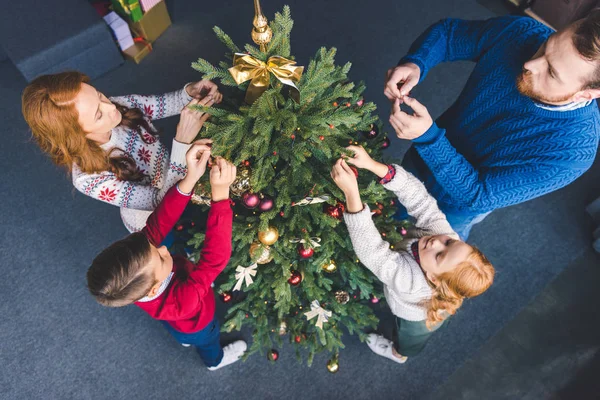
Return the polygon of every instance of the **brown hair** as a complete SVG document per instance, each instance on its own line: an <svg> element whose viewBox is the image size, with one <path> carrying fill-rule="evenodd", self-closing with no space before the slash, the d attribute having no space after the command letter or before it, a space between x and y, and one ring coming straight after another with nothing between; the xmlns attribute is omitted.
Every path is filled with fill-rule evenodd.
<svg viewBox="0 0 600 400"><path fill-rule="evenodd" d="M90 292L101 305L112 307L121 307L132 303L144 297L156 282L155 278L146 272L144 268L149 261L151 253L151 246L145 235L141 232L136 232L113 244L101 252L93 261L87 273L87 284Z"/></svg>
<svg viewBox="0 0 600 400"><path fill-rule="evenodd" d="M65 168L70 172L74 163L85 173L94 173L109 171L113 173L121 180L136 181L142 179L143 175L138 169L134 159L117 148L107 154L96 142L85 137L85 133L78 121L79 116L73 101L79 92L82 84L90 81L87 76L79 72L64 72L56 74L40 76L32 81L25 89L22 96L22 113L32 132L33 137L41 149L49 155L54 163ZM137 131L144 142L149 143L143 134L141 127L152 135L158 134L144 118L142 111L136 108L131 109L115 104L123 116L121 125ZM116 150L118 155L112 155Z"/></svg>
<svg viewBox="0 0 600 400"><path fill-rule="evenodd" d="M589 61L600 61L600 8L596 8L589 13L587 17L575 22L572 26L574 26L573 43L575 47L582 57ZM600 63L584 88L587 89L593 89L600 88Z"/></svg>
<svg viewBox="0 0 600 400"><path fill-rule="evenodd" d="M427 328L430 329L443 320L449 315L453 315L462 304L464 299L474 297L483 293L492 285L494 277L495 271L488 259L483 255L479 249L472 247L472 251L465 261L456 266L452 271L446 272L438 276L439 283L433 287L433 295L428 308L426 323Z"/></svg>

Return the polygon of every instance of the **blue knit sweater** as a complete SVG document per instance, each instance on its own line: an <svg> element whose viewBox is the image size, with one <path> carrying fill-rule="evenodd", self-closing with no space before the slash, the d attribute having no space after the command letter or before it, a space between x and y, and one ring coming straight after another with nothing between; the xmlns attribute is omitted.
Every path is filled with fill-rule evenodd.
<svg viewBox="0 0 600 400"><path fill-rule="evenodd" d="M536 106L531 99L520 94L516 87L516 78L525 62L530 59L552 33L550 29L530 18L502 17L484 21L444 20L430 27L413 45L409 53L401 62L413 62L421 68L421 81L430 69L442 61L471 60L477 64L457 100L424 135L414 140L414 146L425 165L426 172L420 176L445 213L478 214L525 201L564 187L584 173L592 165L597 149L600 131L600 115L596 101L585 107L563 112L546 110Z"/></svg>

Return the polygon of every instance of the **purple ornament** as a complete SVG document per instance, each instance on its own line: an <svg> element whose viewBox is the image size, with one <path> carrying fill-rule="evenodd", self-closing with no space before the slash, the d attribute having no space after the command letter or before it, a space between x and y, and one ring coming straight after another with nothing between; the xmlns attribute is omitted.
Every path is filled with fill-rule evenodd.
<svg viewBox="0 0 600 400"><path fill-rule="evenodd" d="M381 148L386 149L389 147L391 143L389 138L386 136L383 141L381 145Z"/></svg>
<svg viewBox="0 0 600 400"><path fill-rule="evenodd" d="M274 202L272 198L268 196L265 195L261 200L259 206L260 211L264 211L262 212L268 211L272 209L274 205Z"/></svg>
<svg viewBox="0 0 600 400"><path fill-rule="evenodd" d="M370 130L368 131L363 132L364 136L368 139L372 139L376 137L379 133L377 125L371 123Z"/></svg>
<svg viewBox="0 0 600 400"><path fill-rule="evenodd" d="M252 209L256 208L259 204L260 203L260 199L258 195L253 193L247 192L242 195L242 199L243 205L247 208Z"/></svg>

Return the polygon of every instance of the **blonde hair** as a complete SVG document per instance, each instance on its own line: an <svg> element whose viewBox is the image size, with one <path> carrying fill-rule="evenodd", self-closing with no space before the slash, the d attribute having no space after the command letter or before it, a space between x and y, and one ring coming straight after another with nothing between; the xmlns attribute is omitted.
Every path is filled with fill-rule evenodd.
<svg viewBox="0 0 600 400"><path fill-rule="evenodd" d="M428 307L426 323L427 329L431 329L450 315L454 315L465 299L477 296L483 293L492 285L495 273L493 266L480 250L472 246L472 251L466 260L457 265L452 271L446 272L438 276L438 281L437 285L433 285L433 295Z"/></svg>

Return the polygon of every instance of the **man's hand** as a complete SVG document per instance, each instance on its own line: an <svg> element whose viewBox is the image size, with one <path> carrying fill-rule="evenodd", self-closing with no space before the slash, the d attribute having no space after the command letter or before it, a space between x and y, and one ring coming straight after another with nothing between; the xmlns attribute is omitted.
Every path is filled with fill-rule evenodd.
<svg viewBox="0 0 600 400"><path fill-rule="evenodd" d="M186 86L186 91L188 95L198 100L202 99L206 97L210 97L217 104L221 102L223 96L218 90L217 85L209 80L202 80L197 82L190 84Z"/></svg>
<svg viewBox="0 0 600 400"><path fill-rule="evenodd" d="M210 173L210 181L212 193L212 201L217 202L229 198L229 188L236 178L236 168L233 164L222 158L218 157L213 164Z"/></svg>
<svg viewBox="0 0 600 400"><path fill-rule="evenodd" d="M403 98L404 103L413 109L414 113L411 115L405 112L400 109L400 100L396 99L392 107L392 110L389 121L394 128L399 138L407 140L413 140L423 135L432 125L433 121L426 107L419 103L416 99L405 96Z"/></svg>
<svg viewBox="0 0 600 400"><path fill-rule="evenodd" d="M388 70L386 74L386 81L384 89L384 95L391 101L398 99L402 101L403 97L409 94L412 89L418 84L421 72L419 67L413 63L406 63Z"/></svg>

